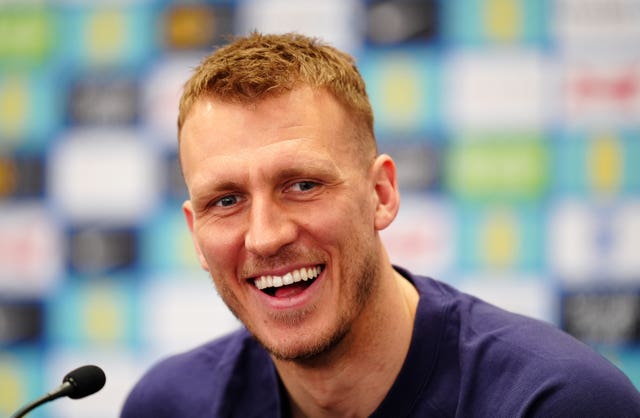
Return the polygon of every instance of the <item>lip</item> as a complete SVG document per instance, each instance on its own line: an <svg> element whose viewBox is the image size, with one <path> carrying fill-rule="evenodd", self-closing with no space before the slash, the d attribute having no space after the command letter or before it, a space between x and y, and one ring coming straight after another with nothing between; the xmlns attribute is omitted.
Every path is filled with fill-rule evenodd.
<svg viewBox="0 0 640 418"><path fill-rule="evenodd" d="M251 288L253 293L267 310L290 310L299 309L307 305L317 298L327 269L326 264L319 275L302 293L292 297L282 298L271 296L258 289L253 283L253 279L246 281ZM264 275L282 275L287 273L296 269L286 268L288 269L277 272L264 273ZM315 266L313 265L304 265L297 268Z"/></svg>

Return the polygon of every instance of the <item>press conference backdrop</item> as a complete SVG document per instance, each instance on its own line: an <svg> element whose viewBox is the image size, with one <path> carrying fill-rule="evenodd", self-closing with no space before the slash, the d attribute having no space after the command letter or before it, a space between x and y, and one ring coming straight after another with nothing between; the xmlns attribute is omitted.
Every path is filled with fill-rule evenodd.
<svg viewBox="0 0 640 418"><path fill-rule="evenodd" d="M243 34L255 28L268 32L296 31L317 36L355 55L367 84L376 115L375 127L381 150L397 159L403 198L399 218L383 235L395 263L450 283L511 310L552 322L598 349L640 386L640 35L640 0L382 0L136 1L3 1L0 5L0 415L6 416L24 403L57 386L66 372L84 363L96 363L107 371L105 390L80 402L66 399L44 406L33 417L115 417L125 396L142 372L159 358L193 346L239 326L221 302L205 272L199 269L180 207L186 195L176 158L176 109L182 83L204 55L231 34Z"/></svg>

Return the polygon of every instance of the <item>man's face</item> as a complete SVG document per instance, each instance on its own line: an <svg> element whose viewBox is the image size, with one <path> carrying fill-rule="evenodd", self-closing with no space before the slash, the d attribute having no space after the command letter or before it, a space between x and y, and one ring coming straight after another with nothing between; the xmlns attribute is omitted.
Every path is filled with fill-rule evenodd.
<svg viewBox="0 0 640 418"><path fill-rule="evenodd" d="M266 99L251 105L228 103L205 97L196 102L190 112L181 132L181 161L190 198L183 207L201 263L210 273L223 300L260 342L276 357L282 359L309 358L332 347L348 333L377 285L380 247L377 235L376 211L377 199L373 158L359 156L354 145L355 126L346 111L329 93L300 87L287 94Z"/></svg>

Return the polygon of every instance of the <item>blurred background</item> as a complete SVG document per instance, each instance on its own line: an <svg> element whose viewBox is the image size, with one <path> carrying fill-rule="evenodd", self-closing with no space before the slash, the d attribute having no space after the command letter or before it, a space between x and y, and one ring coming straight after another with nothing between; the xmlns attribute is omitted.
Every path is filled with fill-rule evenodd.
<svg viewBox="0 0 640 418"><path fill-rule="evenodd" d="M7 416L23 404L56 387L68 370L90 362L105 368L108 385L98 394L80 401L63 399L40 408L35 417L114 417L135 381L156 360L213 338L239 326L221 302L205 272L199 269L180 207L186 196L176 158L176 114L181 87L195 65L229 34L243 34L255 28L267 32L296 31L321 38L355 55L367 83L376 116L376 131L381 149L398 161L403 198L399 219L383 235L395 263L454 285L508 309L553 323L594 347L621 368L640 388L640 0L241 0L233 1L103 0L0 0L0 415Z"/></svg>

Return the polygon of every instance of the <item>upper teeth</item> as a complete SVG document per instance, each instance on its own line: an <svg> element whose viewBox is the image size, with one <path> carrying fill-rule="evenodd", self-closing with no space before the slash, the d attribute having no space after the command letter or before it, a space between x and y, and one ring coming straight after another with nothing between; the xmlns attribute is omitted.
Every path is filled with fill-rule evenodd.
<svg viewBox="0 0 640 418"><path fill-rule="evenodd" d="M265 276L261 276L254 281L255 286L260 290L272 287L279 287L302 281L305 281L316 278L321 272L321 267L317 266L316 267L304 268L291 271L282 276L269 275Z"/></svg>

